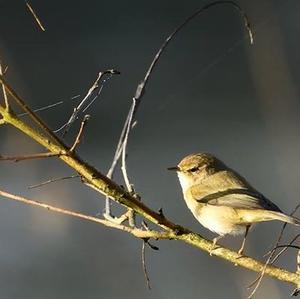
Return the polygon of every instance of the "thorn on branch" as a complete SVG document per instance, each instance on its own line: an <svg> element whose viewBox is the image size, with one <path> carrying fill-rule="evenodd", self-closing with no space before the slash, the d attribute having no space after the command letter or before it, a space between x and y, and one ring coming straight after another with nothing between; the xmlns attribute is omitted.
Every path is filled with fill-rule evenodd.
<svg viewBox="0 0 300 299"><path fill-rule="evenodd" d="M160 216L164 219L165 219L165 214L164 216L163 210L161 207L158 212Z"/></svg>
<svg viewBox="0 0 300 299"><path fill-rule="evenodd" d="M175 235L179 236L185 234L186 232L186 230L182 227L178 225L177 224L174 230Z"/></svg>
<svg viewBox="0 0 300 299"><path fill-rule="evenodd" d="M154 245L149 242L149 238L145 238L143 239L146 244L152 249L156 251L159 251L159 247L158 247Z"/></svg>

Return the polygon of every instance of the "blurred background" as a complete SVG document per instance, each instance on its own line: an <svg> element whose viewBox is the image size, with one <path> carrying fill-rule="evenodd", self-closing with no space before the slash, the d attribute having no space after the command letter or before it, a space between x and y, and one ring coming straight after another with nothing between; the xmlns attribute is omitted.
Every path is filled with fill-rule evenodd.
<svg viewBox="0 0 300 299"><path fill-rule="evenodd" d="M250 45L242 20L236 10L229 6L214 7L195 19L173 40L161 59L150 81L137 117L138 124L132 133L129 144L128 171L137 191L147 205L157 210L162 207L166 217L211 239L215 236L197 223L185 205L176 175L165 169L174 165L184 156L190 153L203 151L212 153L246 177L254 186L289 214L299 202L300 105L299 94L300 67L299 18L300 2L293 0L245 0L238 2L248 15L255 33L255 45ZM60 127L69 117L80 98L70 100L75 94L83 97L96 78L99 71L114 67L123 73L107 82L99 99L87 112L92 116L78 151L80 155L104 173L108 170L120 132L137 85L142 78L155 53L167 35L181 22L208 1L95 1L40 1L34 0L30 2L45 26L46 32L40 30L25 5L24 1L0 0L0 58L4 65L8 65L7 80L32 108L39 108L63 100L63 104L39 114L54 129ZM7 298L212 298L246 298L249 292L246 287L256 277L255 273L240 268L179 242L163 241L154 243L161 249L157 252L147 248L146 257L152 291L147 290L141 264L141 241L119 231L1 199L0 214L0 298ZM28 186L50 179L73 174L72 170L55 158L36 161L12 162L1 162L0 171L1 189L62 207L94 215L104 210L104 199L75 179L51 184L39 189L28 190ZM260 260L276 239L282 224L275 222L257 225L250 234L246 248L246 253ZM30 154L42 151L41 147L12 128L1 126L0 131L0 155ZM292 290L291 286L266 277L254 298L286 298ZM296 266L296 251L290 250L278 264L294 271ZM233 249L239 248L241 239L228 237L220 243ZM286 242L299 232L297 228L289 227L285 235ZM71 143L79 127L76 122L65 141ZM122 184L121 176L117 173L115 180Z"/></svg>

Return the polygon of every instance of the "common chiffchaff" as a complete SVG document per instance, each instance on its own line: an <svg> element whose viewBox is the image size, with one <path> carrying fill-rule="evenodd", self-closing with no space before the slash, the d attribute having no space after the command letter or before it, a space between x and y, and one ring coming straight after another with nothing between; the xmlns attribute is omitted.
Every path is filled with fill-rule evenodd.
<svg viewBox="0 0 300 299"><path fill-rule="evenodd" d="M285 214L273 203L256 190L242 177L236 172L226 166L223 162L211 155L206 153L190 154L182 159L178 165L168 169L177 171L186 204L198 221L205 227L219 235L218 237L214 238L212 250L213 250L217 241L227 234L234 235L244 234L244 239L238 254L242 254L244 247L247 234L250 227L254 223L273 220L277 220L297 225L300 225L300 220Z"/></svg>

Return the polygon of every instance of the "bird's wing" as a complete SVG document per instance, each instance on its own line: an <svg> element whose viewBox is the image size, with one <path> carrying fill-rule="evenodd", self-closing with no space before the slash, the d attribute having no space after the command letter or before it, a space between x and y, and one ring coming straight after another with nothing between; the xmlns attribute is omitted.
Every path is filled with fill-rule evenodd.
<svg viewBox="0 0 300 299"><path fill-rule="evenodd" d="M194 199L196 199L198 202L212 205L225 206L242 209L265 209L275 211L282 211L277 206L249 185L244 178L241 177L230 169L229 171L222 171L209 176L198 184L191 187L189 191Z"/></svg>

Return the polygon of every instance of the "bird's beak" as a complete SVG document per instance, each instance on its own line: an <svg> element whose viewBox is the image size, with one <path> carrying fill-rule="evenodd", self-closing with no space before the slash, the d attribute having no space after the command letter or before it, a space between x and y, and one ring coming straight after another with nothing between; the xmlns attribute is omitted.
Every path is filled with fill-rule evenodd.
<svg viewBox="0 0 300 299"><path fill-rule="evenodd" d="M180 171L179 167L177 166L173 167L166 168L168 169L166 170L175 171Z"/></svg>

